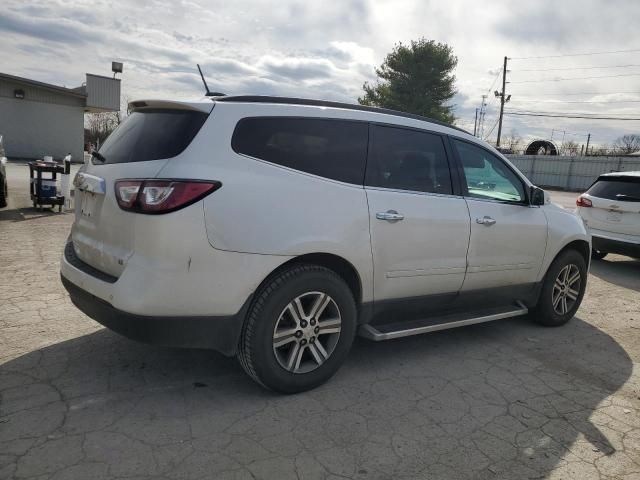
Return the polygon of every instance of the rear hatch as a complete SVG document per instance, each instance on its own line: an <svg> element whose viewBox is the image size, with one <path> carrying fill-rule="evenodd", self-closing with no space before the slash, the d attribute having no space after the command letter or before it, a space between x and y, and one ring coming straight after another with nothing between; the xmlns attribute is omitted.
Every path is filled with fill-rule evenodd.
<svg viewBox="0 0 640 480"><path fill-rule="evenodd" d="M626 175L606 175L600 177L583 196L591 201L592 208L582 208L580 213L590 228L612 233L626 235L640 235L640 176Z"/></svg>
<svg viewBox="0 0 640 480"><path fill-rule="evenodd" d="M75 220L71 235L76 255L82 260L93 267L112 276L119 277L133 253L135 236L134 222L138 214L122 210L117 203L114 186L117 180L126 179L155 178L166 163L183 154L206 120L213 107L213 103L190 103L143 101L132 103L134 110L106 140L95 157L81 168L74 181L75 189Z"/></svg>

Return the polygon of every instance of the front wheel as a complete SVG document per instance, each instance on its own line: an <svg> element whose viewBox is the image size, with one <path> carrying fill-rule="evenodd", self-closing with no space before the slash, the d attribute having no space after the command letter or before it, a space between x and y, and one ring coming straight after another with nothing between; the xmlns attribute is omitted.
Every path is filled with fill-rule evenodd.
<svg viewBox="0 0 640 480"><path fill-rule="evenodd" d="M252 378L265 387L283 393L296 393L314 388L329 379L338 369L346 357L355 336L357 311L351 291L343 279L331 270L315 265L296 265L276 275L257 293L245 323L240 341L238 357L243 368Z"/></svg>
<svg viewBox="0 0 640 480"><path fill-rule="evenodd" d="M568 250L559 255L550 266L545 278L538 303L532 312L534 320L538 323L547 326L559 326L565 324L574 316L580 305L585 291L587 279L587 271L586 262L583 256L575 250Z"/></svg>

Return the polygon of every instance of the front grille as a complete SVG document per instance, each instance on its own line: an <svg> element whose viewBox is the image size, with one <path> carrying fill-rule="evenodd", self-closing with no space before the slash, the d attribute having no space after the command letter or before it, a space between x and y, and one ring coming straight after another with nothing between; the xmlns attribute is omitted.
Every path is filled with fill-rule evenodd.
<svg viewBox="0 0 640 480"><path fill-rule="evenodd" d="M115 283L118 279L118 278L97 269L80 259L77 255L71 241L69 241L66 245L64 252L65 259L73 266L87 274L107 283Z"/></svg>

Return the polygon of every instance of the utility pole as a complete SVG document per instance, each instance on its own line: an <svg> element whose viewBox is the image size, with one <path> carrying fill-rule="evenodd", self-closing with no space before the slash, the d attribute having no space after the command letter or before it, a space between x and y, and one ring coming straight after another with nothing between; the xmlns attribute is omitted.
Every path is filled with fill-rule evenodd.
<svg viewBox="0 0 640 480"><path fill-rule="evenodd" d="M473 135L476 136L477 132L478 113L478 108L476 108L475 111L475 118L474 127L474 131Z"/></svg>
<svg viewBox="0 0 640 480"><path fill-rule="evenodd" d="M504 104L510 100L511 96L505 97L506 82L507 66L508 58L506 55L504 58L503 70L502 87L501 93L495 92L497 97L500 97L500 110L497 136L496 147L500 147L500 142L501 138L503 117L504 109Z"/></svg>
<svg viewBox="0 0 640 480"><path fill-rule="evenodd" d="M589 154L588 150L589 150L590 137L591 135L589 132L587 139L586 147L585 152L585 156L588 156Z"/></svg>

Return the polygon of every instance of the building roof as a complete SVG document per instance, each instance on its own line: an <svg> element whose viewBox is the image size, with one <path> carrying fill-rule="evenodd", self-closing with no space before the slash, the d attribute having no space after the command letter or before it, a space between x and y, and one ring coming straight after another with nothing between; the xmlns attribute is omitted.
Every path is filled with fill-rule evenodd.
<svg viewBox="0 0 640 480"><path fill-rule="evenodd" d="M76 97L87 98L85 87L80 87L72 89L25 78L12 75L0 72L0 80L3 79L9 80L14 82L48 90L56 93Z"/></svg>

